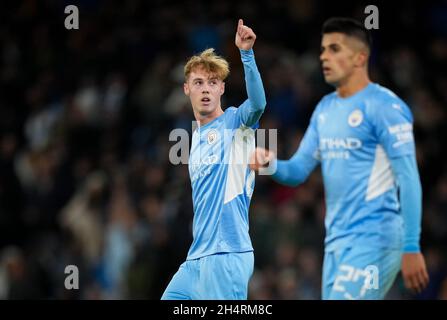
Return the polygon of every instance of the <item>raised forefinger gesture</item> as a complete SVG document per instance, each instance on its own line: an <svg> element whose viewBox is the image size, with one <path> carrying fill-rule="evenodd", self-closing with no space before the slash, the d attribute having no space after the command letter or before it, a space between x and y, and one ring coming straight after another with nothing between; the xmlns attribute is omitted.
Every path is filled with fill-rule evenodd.
<svg viewBox="0 0 447 320"><path fill-rule="evenodd" d="M242 19L239 19L235 38L235 42L236 46L240 49L246 50L250 50L253 46L255 42L256 38L256 34L254 33L252 29L244 25Z"/></svg>

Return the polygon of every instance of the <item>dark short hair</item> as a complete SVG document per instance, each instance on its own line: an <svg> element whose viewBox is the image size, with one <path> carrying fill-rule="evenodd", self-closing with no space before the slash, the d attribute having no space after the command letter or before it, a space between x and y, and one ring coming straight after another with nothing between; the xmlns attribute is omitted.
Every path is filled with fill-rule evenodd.
<svg viewBox="0 0 447 320"><path fill-rule="evenodd" d="M332 33L336 32L345 34L349 36L354 37L359 40L366 44L368 48L371 48L372 43L372 39L369 31L365 28L363 24L357 20L351 18L341 17L333 17L326 20L323 25L322 30L322 34Z"/></svg>

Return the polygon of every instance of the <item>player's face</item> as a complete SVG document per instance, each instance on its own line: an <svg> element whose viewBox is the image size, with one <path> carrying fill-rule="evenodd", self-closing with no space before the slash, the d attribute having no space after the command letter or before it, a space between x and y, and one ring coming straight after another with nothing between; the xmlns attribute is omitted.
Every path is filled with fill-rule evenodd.
<svg viewBox="0 0 447 320"><path fill-rule="evenodd" d="M219 79L213 74L208 73L207 71L201 68L195 68L190 74L184 86L184 91L186 95L190 97L191 103L194 111L202 116L212 116L213 113L218 113L221 108L221 96L223 95L225 86L223 81Z"/></svg>
<svg viewBox="0 0 447 320"><path fill-rule="evenodd" d="M347 79L349 78L354 71L356 64L356 56L357 52L353 49L349 41L349 37L341 33L336 32L324 34L322 38L320 60L322 65L323 73L326 82L337 87Z"/></svg>

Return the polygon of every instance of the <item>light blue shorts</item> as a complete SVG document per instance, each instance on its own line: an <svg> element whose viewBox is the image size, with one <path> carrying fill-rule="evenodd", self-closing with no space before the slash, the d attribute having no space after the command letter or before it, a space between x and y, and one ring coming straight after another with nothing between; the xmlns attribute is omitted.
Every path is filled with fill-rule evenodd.
<svg viewBox="0 0 447 320"><path fill-rule="evenodd" d="M253 272L254 264L254 257L253 252L243 252L241 253L221 253L203 257L198 259L188 260L183 263L171 280L161 298L163 300L242 300L247 299L248 287L249 280Z"/></svg>
<svg viewBox="0 0 447 320"><path fill-rule="evenodd" d="M394 249L363 247L348 247L340 250L325 252L323 267L322 299L327 300L340 300L363 299L369 300L384 299L388 291L391 287L400 269L402 251Z"/></svg>

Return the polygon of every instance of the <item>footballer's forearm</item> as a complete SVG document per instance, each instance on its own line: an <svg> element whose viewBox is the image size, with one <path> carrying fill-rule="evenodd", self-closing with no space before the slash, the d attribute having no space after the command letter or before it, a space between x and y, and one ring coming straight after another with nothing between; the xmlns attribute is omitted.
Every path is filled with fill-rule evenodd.
<svg viewBox="0 0 447 320"><path fill-rule="evenodd" d="M255 124L260 118L265 108L266 104L266 100L265 93L261 77L256 64L253 49L248 50L244 50L240 49L241 58L244 68L246 87L248 98L249 103L245 104L247 106L243 113L243 117L244 123L248 126Z"/></svg>
<svg viewBox="0 0 447 320"><path fill-rule="evenodd" d="M290 186L297 186L305 181L310 174L318 163L315 159L306 159L303 155L299 154L299 149L292 158L288 160L272 160L271 167L272 178L278 183Z"/></svg>
<svg viewBox="0 0 447 320"><path fill-rule="evenodd" d="M400 203L401 211L404 222L404 244L403 251L406 253L411 253L420 252L420 242L419 244L421 229L422 205L422 190L416 160L414 155L410 155L391 159L391 164L398 183L399 189Z"/></svg>

